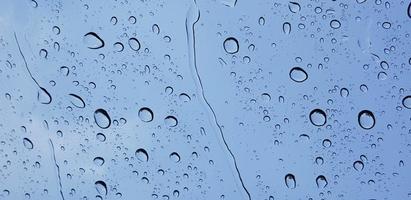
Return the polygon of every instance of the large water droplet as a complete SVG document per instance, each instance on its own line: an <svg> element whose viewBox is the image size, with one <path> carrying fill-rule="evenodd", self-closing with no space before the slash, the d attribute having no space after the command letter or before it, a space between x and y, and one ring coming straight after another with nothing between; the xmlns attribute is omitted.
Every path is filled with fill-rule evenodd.
<svg viewBox="0 0 411 200"><path fill-rule="evenodd" d="M321 175L316 178L316 183L318 188L325 188L328 184L328 182L325 176Z"/></svg>
<svg viewBox="0 0 411 200"><path fill-rule="evenodd" d="M362 171L364 167L364 163L363 162L358 160L357 162L356 160L353 164L354 169L358 171Z"/></svg>
<svg viewBox="0 0 411 200"><path fill-rule="evenodd" d="M373 128L375 124L375 119L374 115L371 111L367 110L362 110L358 115L358 122L359 124L362 128L367 130Z"/></svg>
<svg viewBox="0 0 411 200"><path fill-rule="evenodd" d="M312 124L316 126L322 126L326 124L326 114L323 110L319 109L315 109L311 111L309 117Z"/></svg>
<svg viewBox="0 0 411 200"><path fill-rule="evenodd" d="M135 51L138 51L141 47L140 42L135 38L130 38L128 41L128 43L131 49Z"/></svg>
<svg viewBox="0 0 411 200"><path fill-rule="evenodd" d="M411 1L408 6L408 12L407 13L409 18L411 18Z"/></svg>
<svg viewBox="0 0 411 200"><path fill-rule="evenodd" d="M140 109L138 113L139 118L144 122L151 122L153 119L154 115L151 109L147 108L148 107L144 107Z"/></svg>
<svg viewBox="0 0 411 200"><path fill-rule="evenodd" d="M238 52L239 50L239 44L237 39L233 37L230 37L228 38L224 41L223 46L226 52L230 54L234 54Z"/></svg>
<svg viewBox="0 0 411 200"><path fill-rule="evenodd" d="M38 101L43 104L50 104L52 100L52 98L50 94L45 88L41 87L40 86L38 92L37 97Z"/></svg>
<svg viewBox="0 0 411 200"><path fill-rule="evenodd" d="M289 75L292 80L296 82L305 82L303 81L307 80L308 76L306 72L302 68L298 67L295 67L290 70Z"/></svg>
<svg viewBox="0 0 411 200"><path fill-rule="evenodd" d="M25 148L29 149L33 149L33 144L31 140L27 138L24 138L23 140L23 144Z"/></svg>
<svg viewBox="0 0 411 200"><path fill-rule="evenodd" d="M164 120L165 124L169 127L173 127L177 126L178 122L177 118L173 116L167 116Z"/></svg>
<svg viewBox="0 0 411 200"><path fill-rule="evenodd" d="M95 122L99 127L103 129L107 129L111 124L111 119L109 115L106 110L99 108L101 109L97 109L94 113L94 118Z"/></svg>
<svg viewBox="0 0 411 200"><path fill-rule="evenodd" d="M105 43L104 42L97 34L93 32L88 32L90 33L85 34L83 38L83 41L86 46L90 49L98 49L104 47Z"/></svg>
<svg viewBox="0 0 411 200"><path fill-rule="evenodd" d="M100 195L107 195L107 186L105 182L100 180L101 181L96 181L95 183L95 187L97 191Z"/></svg>
<svg viewBox="0 0 411 200"><path fill-rule="evenodd" d="M299 3L295 2L289 2L288 6L290 11L293 13L296 13L300 11L301 9L301 7Z"/></svg>
<svg viewBox="0 0 411 200"><path fill-rule="evenodd" d="M402 101L403 106L408 109L411 109L411 95L404 97Z"/></svg>
<svg viewBox="0 0 411 200"><path fill-rule="evenodd" d="M295 188L296 188L296 180L294 175L292 174L287 174L285 177L285 183L287 187L292 189Z"/></svg>
<svg viewBox="0 0 411 200"><path fill-rule="evenodd" d="M149 158L147 151L145 149L139 148L141 149L137 149L135 153L136 158L139 160L143 162L147 162Z"/></svg>
<svg viewBox="0 0 411 200"><path fill-rule="evenodd" d="M69 94L70 98L71 97L70 101L75 107L79 108L83 108L85 107L85 103L81 97L75 94Z"/></svg>
<svg viewBox="0 0 411 200"><path fill-rule="evenodd" d="M330 25L333 29L337 29L341 27L341 23L337 20L331 20Z"/></svg>

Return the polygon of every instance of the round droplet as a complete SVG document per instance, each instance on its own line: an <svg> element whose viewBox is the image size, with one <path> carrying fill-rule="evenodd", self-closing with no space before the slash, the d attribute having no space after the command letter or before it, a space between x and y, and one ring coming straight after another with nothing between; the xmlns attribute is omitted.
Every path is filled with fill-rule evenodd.
<svg viewBox="0 0 411 200"><path fill-rule="evenodd" d="M404 97L402 101L402 104L405 108L410 109L411 109L411 95Z"/></svg>
<svg viewBox="0 0 411 200"><path fill-rule="evenodd" d="M301 7L299 3L295 2L289 2L288 6L290 11L293 13L296 13L300 11L301 9Z"/></svg>
<svg viewBox="0 0 411 200"><path fill-rule="evenodd" d="M72 98L70 98L70 102L76 107L79 108L83 108L85 107L85 103L81 97L75 94L70 94L68 95Z"/></svg>
<svg viewBox="0 0 411 200"><path fill-rule="evenodd" d="M344 97L348 97L349 95L349 90L346 88L341 88L340 93L341 96Z"/></svg>
<svg viewBox="0 0 411 200"><path fill-rule="evenodd" d="M47 58L48 54L48 51L45 49L41 49L39 52L39 56L43 58Z"/></svg>
<svg viewBox="0 0 411 200"><path fill-rule="evenodd" d="M148 162L149 157L147 151L145 149L139 148L141 149L136 150L135 155L137 159L143 162Z"/></svg>
<svg viewBox="0 0 411 200"><path fill-rule="evenodd" d="M52 98L49 92L44 88L43 87L39 87L39 88L37 96L38 101L42 104L50 104L52 100Z"/></svg>
<svg viewBox="0 0 411 200"><path fill-rule="evenodd" d="M95 122L99 127L103 129L107 129L111 124L111 119L109 115L106 110L99 108L101 109L97 109L94 113L94 118Z"/></svg>
<svg viewBox="0 0 411 200"><path fill-rule="evenodd" d="M175 152L174 152L170 154L169 157L172 161L176 163L180 161L180 159L181 159L179 154Z"/></svg>
<svg viewBox="0 0 411 200"><path fill-rule="evenodd" d="M292 174L287 174L285 177L285 183L288 188L292 189L296 188L296 180L294 175Z"/></svg>
<svg viewBox="0 0 411 200"><path fill-rule="evenodd" d="M97 133L96 135L96 139L100 141L100 142L104 142L106 140L106 136L102 133Z"/></svg>
<svg viewBox="0 0 411 200"><path fill-rule="evenodd" d="M120 52L122 52L124 50L124 46L121 42L117 42L113 44L113 46L115 50L115 51Z"/></svg>
<svg viewBox="0 0 411 200"><path fill-rule="evenodd" d="M226 52L230 54L234 54L238 52L239 50L239 44L237 39L233 37L230 37L228 38L224 41L223 46Z"/></svg>
<svg viewBox="0 0 411 200"><path fill-rule="evenodd" d="M289 75L292 80L296 82L305 82L303 81L307 80L308 76L306 72L302 68L298 67L295 67L290 70Z"/></svg>
<svg viewBox="0 0 411 200"><path fill-rule="evenodd" d="M328 184L328 182L326 178L324 177L326 176L321 175L316 178L316 183L318 188L325 188Z"/></svg>
<svg viewBox="0 0 411 200"><path fill-rule="evenodd" d="M95 187L97 191L100 195L105 195L103 196L107 195L107 186L105 182L103 181L96 181L95 183Z"/></svg>
<svg viewBox="0 0 411 200"><path fill-rule="evenodd" d="M27 138L24 138L23 140L23 144L25 148L29 149L33 149L33 144L31 140Z"/></svg>
<svg viewBox="0 0 411 200"><path fill-rule="evenodd" d="M154 116L152 110L146 107L144 107L140 109L138 113L139 118L144 122L150 122L152 121Z"/></svg>
<svg viewBox="0 0 411 200"><path fill-rule="evenodd" d="M341 27L341 23L337 20L331 20L330 25L333 29L337 29Z"/></svg>
<svg viewBox="0 0 411 200"><path fill-rule="evenodd" d="M188 94L184 93L182 93L179 95L179 99L184 102L188 102L192 99L191 98Z"/></svg>
<svg viewBox="0 0 411 200"><path fill-rule="evenodd" d="M135 38L130 38L128 41L128 43L131 49L135 51L138 51L141 47L140 42Z"/></svg>
<svg viewBox="0 0 411 200"><path fill-rule="evenodd" d="M371 111L367 110L362 110L364 111L359 112L358 117L358 122L359 124L362 128L367 130L373 128L375 125L375 119L374 115Z"/></svg>
<svg viewBox="0 0 411 200"><path fill-rule="evenodd" d="M358 160L357 162L356 160L353 164L354 169L358 171L362 171L364 167L364 163L363 162Z"/></svg>
<svg viewBox="0 0 411 200"><path fill-rule="evenodd" d="M309 117L312 124L316 126L322 126L326 124L326 114L323 110L319 109L315 109L311 111Z"/></svg>
<svg viewBox="0 0 411 200"><path fill-rule="evenodd" d="M95 157L93 160L94 164L96 164L98 166L102 166L104 163L105 162L104 158L100 157Z"/></svg>
<svg viewBox="0 0 411 200"><path fill-rule="evenodd" d="M383 28L386 29L390 29L391 27L391 23L389 22L383 22L382 25Z"/></svg>
<svg viewBox="0 0 411 200"><path fill-rule="evenodd" d="M86 46L90 49L98 49L104 47L105 43L104 42L97 34L93 32L88 32L90 33L85 34L83 38L83 41Z"/></svg>
<svg viewBox="0 0 411 200"><path fill-rule="evenodd" d="M177 126L178 122L177 118L173 116L167 116L164 120L165 124L169 127L173 127Z"/></svg>
<svg viewBox="0 0 411 200"><path fill-rule="evenodd" d="M389 64L385 61L381 61L380 63L380 67L385 70L388 70L389 68Z"/></svg>
<svg viewBox="0 0 411 200"><path fill-rule="evenodd" d="M288 35L289 33L290 35L291 29L291 24L289 22L285 22L284 24L283 22L283 33Z"/></svg>

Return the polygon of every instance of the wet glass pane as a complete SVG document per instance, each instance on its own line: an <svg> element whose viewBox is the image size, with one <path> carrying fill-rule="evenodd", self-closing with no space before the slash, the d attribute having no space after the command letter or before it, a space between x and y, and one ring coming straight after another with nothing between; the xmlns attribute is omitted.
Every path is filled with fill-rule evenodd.
<svg viewBox="0 0 411 200"><path fill-rule="evenodd" d="M411 199L411 193L411 38L411 4L409 0L296 0L292 1L270 0L59 0L1 0L0 8L0 200L86 200L177 199L184 200L203 199L238 200L311 199Z"/></svg>

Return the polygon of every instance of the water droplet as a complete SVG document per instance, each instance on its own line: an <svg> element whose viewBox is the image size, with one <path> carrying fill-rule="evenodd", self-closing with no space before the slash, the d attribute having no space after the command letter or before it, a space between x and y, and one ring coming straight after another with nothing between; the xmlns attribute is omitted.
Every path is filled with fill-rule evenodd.
<svg viewBox="0 0 411 200"><path fill-rule="evenodd" d="M316 157L315 161L317 165L321 165L324 164L324 159L321 157Z"/></svg>
<svg viewBox="0 0 411 200"><path fill-rule="evenodd" d="M31 140L27 138L24 138L23 141L24 148L25 147L28 149L33 149L33 144Z"/></svg>
<svg viewBox="0 0 411 200"><path fill-rule="evenodd" d="M379 72L377 76L378 79L381 80L385 80L389 77L388 76L385 72Z"/></svg>
<svg viewBox="0 0 411 200"><path fill-rule="evenodd" d="M128 43L131 49L135 51L138 51L141 47L140 42L135 38L130 38L128 41Z"/></svg>
<svg viewBox="0 0 411 200"><path fill-rule="evenodd" d="M179 96L179 99L184 102L189 102L191 99L191 97L185 93L181 93Z"/></svg>
<svg viewBox="0 0 411 200"><path fill-rule="evenodd" d="M305 82L303 81L307 80L308 76L306 72L302 68L298 67L295 67L290 70L289 75L292 80L296 82Z"/></svg>
<svg viewBox="0 0 411 200"><path fill-rule="evenodd" d="M130 24L135 24L136 22L136 18L134 16L130 16L128 20Z"/></svg>
<svg viewBox="0 0 411 200"><path fill-rule="evenodd" d="M265 25L265 18L264 17L260 17L258 21L259 25L263 25L261 26Z"/></svg>
<svg viewBox="0 0 411 200"><path fill-rule="evenodd" d="M341 88L340 93L341 96L346 98L347 97L349 96L349 90L346 88Z"/></svg>
<svg viewBox="0 0 411 200"><path fill-rule="evenodd" d="M358 171L362 171L364 167L364 163L363 162L358 160L357 162L356 160L353 164L354 169Z"/></svg>
<svg viewBox="0 0 411 200"><path fill-rule="evenodd" d="M287 174L285 177L285 183L287 187L292 189L296 188L296 180L294 175L292 174Z"/></svg>
<svg viewBox="0 0 411 200"><path fill-rule="evenodd" d="M71 97L70 101L75 107L79 108L83 108L85 107L85 103L81 97L75 94L69 94L70 98Z"/></svg>
<svg viewBox="0 0 411 200"><path fill-rule="evenodd" d="M326 178L324 177L326 176L321 175L316 178L316 183L318 188L325 188L328 184L328 182Z"/></svg>
<svg viewBox="0 0 411 200"><path fill-rule="evenodd" d="M312 124L316 126L322 126L326 124L326 114L323 110L319 109L315 109L311 111L309 117Z"/></svg>
<svg viewBox="0 0 411 200"><path fill-rule="evenodd" d="M59 35L60 33L60 28L57 26L53 26L52 30L54 34Z"/></svg>
<svg viewBox="0 0 411 200"><path fill-rule="evenodd" d="M367 110L362 110L358 115L358 122L359 124L362 128L367 130L373 128L375 124L375 119L374 115L371 111Z"/></svg>
<svg viewBox="0 0 411 200"><path fill-rule="evenodd" d="M169 127L173 127L177 126L178 122L177 118L173 116L167 116L164 120L165 124Z"/></svg>
<svg viewBox="0 0 411 200"><path fill-rule="evenodd" d="M113 44L113 46L115 50L115 51L120 52L122 52L124 50L124 46L121 42L117 42Z"/></svg>
<svg viewBox="0 0 411 200"><path fill-rule="evenodd" d="M70 71L68 67L64 66L60 67L60 73L65 76L68 76Z"/></svg>
<svg viewBox="0 0 411 200"><path fill-rule="evenodd" d="M105 162L104 158L100 157L95 157L93 160L94 164L96 164L98 166L102 166L104 163Z"/></svg>
<svg viewBox="0 0 411 200"><path fill-rule="evenodd" d="M98 49L104 47L105 43L104 42L97 34L93 32L88 32L90 33L85 34L83 38L83 41L86 46L90 49Z"/></svg>
<svg viewBox="0 0 411 200"><path fill-rule="evenodd" d="M237 39L233 37L230 37L228 38L224 41L223 46L226 52L230 54L234 54L238 52L239 50L239 44Z"/></svg>
<svg viewBox="0 0 411 200"><path fill-rule="evenodd" d="M95 122L99 127L103 129L107 129L111 124L111 119L109 115L106 110L99 108L101 109L97 109L94 113L94 118Z"/></svg>
<svg viewBox="0 0 411 200"><path fill-rule="evenodd" d="M39 87L39 88L37 96L38 101L43 104L50 104L52 102L52 98L49 92L44 88L43 87Z"/></svg>
<svg viewBox="0 0 411 200"><path fill-rule="evenodd" d="M100 195L107 195L107 186L105 182L103 181L96 181L95 183L95 187L97 191Z"/></svg>
<svg viewBox="0 0 411 200"><path fill-rule="evenodd" d="M360 86L360 90L363 92L367 92L368 90L368 86L367 86L363 84Z"/></svg>
<svg viewBox="0 0 411 200"><path fill-rule="evenodd" d="M104 142L106 140L106 136L102 133L97 133L96 135L96 139L100 141L100 142Z"/></svg>
<svg viewBox="0 0 411 200"><path fill-rule="evenodd" d="M117 17L113 16L112 18L111 16L110 22L114 25L116 25L118 21Z"/></svg>
<svg viewBox="0 0 411 200"><path fill-rule="evenodd" d="M139 118L144 122L151 122L153 119L154 115L151 109L147 108L148 107L144 107L140 109L138 113Z"/></svg>
<svg viewBox="0 0 411 200"><path fill-rule="evenodd" d="M180 159L181 159L179 154L175 152L174 152L170 154L169 157L170 159L176 163L180 161Z"/></svg>
<svg viewBox="0 0 411 200"><path fill-rule="evenodd" d="M41 49L39 52L39 56L43 58L47 58L48 54L48 51L45 49Z"/></svg>
<svg viewBox="0 0 411 200"><path fill-rule="evenodd" d="M381 61L380 63L380 67L385 70L388 70L389 68L389 64L385 61Z"/></svg>
<svg viewBox="0 0 411 200"><path fill-rule="evenodd" d="M290 35L291 29L291 24L289 22L285 22L284 24L283 22L283 33L288 35L289 33Z"/></svg>
<svg viewBox="0 0 411 200"><path fill-rule="evenodd" d="M411 109L411 95L404 97L402 101L403 106L408 109Z"/></svg>
<svg viewBox="0 0 411 200"><path fill-rule="evenodd" d="M152 27L153 34L154 33L158 35L160 33L160 29L158 25L156 24L155 23Z"/></svg>
<svg viewBox="0 0 411 200"><path fill-rule="evenodd" d="M390 29L391 27L391 23L387 22L383 22L382 25L383 28L386 29Z"/></svg>
<svg viewBox="0 0 411 200"><path fill-rule="evenodd" d="M293 13L296 13L300 11L301 9L301 7L299 3L295 2L289 2L288 6L290 11Z"/></svg>
<svg viewBox="0 0 411 200"><path fill-rule="evenodd" d="M145 149L139 148L141 149L137 149L135 153L136 158L141 161L144 162L148 162L149 157L147 151Z"/></svg>
<svg viewBox="0 0 411 200"><path fill-rule="evenodd" d="M331 20L330 25L333 29L337 29L341 27L341 23L337 20Z"/></svg>
<svg viewBox="0 0 411 200"><path fill-rule="evenodd" d="M368 0L356 0L356 2L360 4L366 2Z"/></svg>
<svg viewBox="0 0 411 200"><path fill-rule="evenodd" d="M411 1L408 6L408 12L407 13L409 18L411 18Z"/></svg>

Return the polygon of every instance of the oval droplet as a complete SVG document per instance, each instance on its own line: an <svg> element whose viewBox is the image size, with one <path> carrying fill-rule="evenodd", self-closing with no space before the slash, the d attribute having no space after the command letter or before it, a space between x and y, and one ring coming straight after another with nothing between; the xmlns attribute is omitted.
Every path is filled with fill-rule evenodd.
<svg viewBox="0 0 411 200"><path fill-rule="evenodd" d="M101 109L97 109L94 113L94 118L95 122L99 127L103 129L107 129L111 124L111 119L109 115L106 110L99 108Z"/></svg>
<svg viewBox="0 0 411 200"><path fill-rule="evenodd" d="M346 88L341 88L340 93L341 96L344 97L348 97L349 95L349 90Z"/></svg>
<svg viewBox="0 0 411 200"><path fill-rule="evenodd" d="M94 164L96 164L98 166L102 166L105 162L104 158L100 157L95 157L93 160Z"/></svg>
<svg viewBox="0 0 411 200"><path fill-rule="evenodd" d="M295 2L289 2L288 6L290 11L293 13L296 13L300 11L301 9L301 7L299 3Z"/></svg>
<svg viewBox="0 0 411 200"><path fill-rule="evenodd" d="M38 101L42 104L50 104L52 102L52 98L50 94L45 88L41 87L40 86L38 92L37 97Z"/></svg>
<svg viewBox="0 0 411 200"><path fill-rule="evenodd" d="M290 70L289 75L292 80L296 82L300 82L299 83L306 81L304 80L307 80L308 76L306 72L302 68L298 67L295 67Z"/></svg>
<svg viewBox="0 0 411 200"><path fill-rule="evenodd" d="M229 54L234 54L238 52L239 50L239 44L237 39L233 37L230 37L226 39L223 44L224 50Z"/></svg>
<svg viewBox="0 0 411 200"><path fill-rule="evenodd" d="M90 32L86 34L85 34L83 38L83 41L86 46L90 49L98 49L104 47L105 44L103 40L94 32Z"/></svg>
<svg viewBox="0 0 411 200"><path fill-rule="evenodd" d="M75 94L69 94L70 98L71 97L70 101L75 107L79 108L83 108L85 107L85 103L81 97Z"/></svg>
<svg viewBox="0 0 411 200"><path fill-rule="evenodd" d="M100 195L105 195L103 196L107 195L107 186L105 182L100 180L101 181L96 181L95 183L95 187L97 191Z"/></svg>
<svg viewBox="0 0 411 200"><path fill-rule="evenodd" d="M136 158L141 161L144 162L148 162L149 157L147 151L145 149L139 148L141 149L137 149L135 153Z"/></svg>
<svg viewBox="0 0 411 200"><path fill-rule="evenodd" d="M141 47L139 40L138 40L135 38L130 38L128 41L128 43L131 49L135 51L138 51Z"/></svg>
<svg viewBox="0 0 411 200"><path fill-rule="evenodd" d="M173 116L167 116L164 120L165 124L169 127L173 127L177 126L178 122L177 118Z"/></svg>
<svg viewBox="0 0 411 200"><path fill-rule="evenodd" d="M140 109L138 113L139 118L144 122L150 122L152 121L154 116L152 110L146 107L144 107Z"/></svg>
<svg viewBox="0 0 411 200"><path fill-rule="evenodd" d="M321 175L316 178L316 183L318 188L325 188L328 184L328 182L325 176Z"/></svg>
<svg viewBox="0 0 411 200"><path fill-rule="evenodd" d="M354 169L358 171L362 171L364 167L364 163L361 161L358 160L354 162L353 165Z"/></svg>
<svg viewBox="0 0 411 200"><path fill-rule="evenodd" d="M331 20L330 23L330 25L333 29L337 29L341 27L341 23L337 20L333 19L335 20Z"/></svg>
<svg viewBox="0 0 411 200"><path fill-rule="evenodd" d="M367 110L362 110L358 115L358 122L360 126L364 129L368 130L374 127L375 125L375 119L374 115L371 111Z"/></svg>
<svg viewBox="0 0 411 200"><path fill-rule="evenodd" d="M29 149L33 149L33 144L31 140L27 138L24 138L23 140L23 144L25 148Z"/></svg>
<svg viewBox="0 0 411 200"><path fill-rule="evenodd" d="M175 163L180 162L180 158L181 159L179 154L175 152L174 152L170 154L169 157L171 160L175 162Z"/></svg>
<svg viewBox="0 0 411 200"><path fill-rule="evenodd" d="M411 109L411 95L404 97L402 101L403 106L408 109Z"/></svg>
<svg viewBox="0 0 411 200"><path fill-rule="evenodd" d="M325 125L327 120L326 119L326 114L323 110L319 109L315 109L311 111L309 117L312 124L316 126L321 126Z"/></svg>
<svg viewBox="0 0 411 200"><path fill-rule="evenodd" d="M283 33L288 35L289 33L290 35L291 29L291 24L289 22L285 22L284 24L283 22Z"/></svg>
<svg viewBox="0 0 411 200"><path fill-rule="evenodd" d="M285 177L285 183L288 188L292 189L296 188L296 180L294 175L292 174L287 174Z"/></svg>

